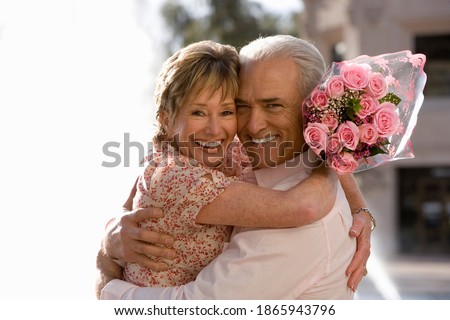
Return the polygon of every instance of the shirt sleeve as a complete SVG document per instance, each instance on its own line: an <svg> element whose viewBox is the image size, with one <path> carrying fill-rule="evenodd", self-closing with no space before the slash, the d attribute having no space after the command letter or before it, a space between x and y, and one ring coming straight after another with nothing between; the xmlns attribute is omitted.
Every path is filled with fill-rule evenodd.
<svg viewBox="0 0 450 320"><path fill-rule="evenodd" d="M181 300L185 299L183 291L181 287L140 287L128 282L121 280L116 279L111 281L105 286L101 292L100 299L103 300Z"/></svg>

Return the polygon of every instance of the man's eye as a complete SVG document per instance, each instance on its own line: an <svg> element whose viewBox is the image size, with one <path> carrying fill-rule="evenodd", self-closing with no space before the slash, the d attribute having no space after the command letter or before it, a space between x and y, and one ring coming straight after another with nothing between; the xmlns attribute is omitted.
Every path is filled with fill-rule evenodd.
<svg viewBox="0 0 450 320"><path fill-rule="evenodd" d="M246 105L236 105L236 109L239 113L239 111L244 111L249 109L250 108Z"/></svg>
<svg viewBox="0 0 450 320"><path fill-rule="evenodd" d="M270 108L275 108L282 107L282 105L280 104L268 104L267 107Z"/></svg>

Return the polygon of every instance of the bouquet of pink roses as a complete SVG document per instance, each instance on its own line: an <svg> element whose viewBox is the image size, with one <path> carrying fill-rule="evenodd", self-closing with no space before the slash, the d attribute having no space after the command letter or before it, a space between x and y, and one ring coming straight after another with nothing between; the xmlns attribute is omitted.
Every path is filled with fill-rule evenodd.
<svg viewBox="0 0 450 320"><path fill-rule="evenodd" d="M426 80L426 75L423 70L426 58L423 54L412 54L409 50L395 53L380 55L375 57L361 56L354 59L333 64L320 82L303 102L304 137L311 149L339 174L352 173L375 167L387 161L414 157L410 141L410 137L417 121L417 116L423 101L423 90Z"/></svg>

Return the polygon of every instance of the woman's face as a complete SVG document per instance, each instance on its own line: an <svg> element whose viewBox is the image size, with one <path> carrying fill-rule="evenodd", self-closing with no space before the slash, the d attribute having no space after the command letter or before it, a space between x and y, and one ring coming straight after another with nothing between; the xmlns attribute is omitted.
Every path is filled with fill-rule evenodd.
<svg viewBox="0 0 450 320"><path fill-rule="evenodd" d="M191 157L209 167L216 167L221 164L226 154L226 150L235 137L237 128L236 111L234 97L228 96L222 99L222 88L214 92L210 90L206 89L198 94L193 94L187 98L175 119L172 126L167 130L181 153L186 156Z"/></svg>

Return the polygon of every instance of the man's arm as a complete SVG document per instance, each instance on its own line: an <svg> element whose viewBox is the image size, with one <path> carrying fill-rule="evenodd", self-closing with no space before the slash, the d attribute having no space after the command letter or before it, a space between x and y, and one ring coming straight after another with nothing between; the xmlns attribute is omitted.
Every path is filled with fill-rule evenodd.
<svg viewBox="0 0 450 320"><path fill-rule="evenodd" d="M186 298L184 291L184 287L170 288L141 288L119 280L113 280L106 286L104 299L119 299L123 298L136 299L182 299ZM370 224L364 222L357 226L353 225L352 229L356 229L355 234L358 238L358 242L364 242L366 236L369 241L369 246L359 245L358 251L355 257L359 256L359 258L354 258L351 264L347 270L347 274L350 275L348 286L354 290L356 290L358 284L361 280L363 271L370 253ZM359 189L353 177L349 177L352 179L344 181L343 185L347 188L346 192L346 196L351 198L355 195L355 199L351 202L356 206L365 204L364 200L360 194ZM151 219L151 214L147 212L146 215ZM146 260L151 260L147 256ZM367 227L369 232L366 231ZM212 281L215 279L209 279ZM151 244L146 245L151 246Z"/></svg>
<svg viewBox="0 0 450 320"><path fill-rule="evenodd" d="M322 282L324 277L333 277L322 283L320 296L324 298L334 296L328 290L334 290L336 280L330 281L335 277L340 279L336 289L340 292L345 291L345 284L344 269L337 270L329 265L331 255L337 259L350 259L354 249L354 244L340 226L343 222L340 214L342 207L338 207L332 214L326 229L321 222L310 224L301 230L297 228L273 229L245 229L234 235L229 247L226 249L199 273L194 281L182 286L171 288L149 288L138 287L122 281L115 280L108 283L102 292L102 299L295 299L309 291L314 293L314 284ZM333 240L326 236L329 232L333 232ZM335 266L345 267L342 263L336 262ZM341 230L336 233L330 230ZM327 275L331 271L334 275Z"/></svg>
<svg viewBox="0 0 450 320"><path fill-rule="evenodd" d="M369 256L370 256L372 224L370 217L366 212L362 211L358 214L353 214L353 224L350 230L350 237L357 237L357 250L351 262L346 271L347 276L349 276L348 287L356 290L363 276ZM340 176L339 178L352 212L356 212L359 208L363 208L367 206L354 176L349 174Z"/></svg>
<svg viewBox="0 0 450 320"><path fill-rule="evenodd" d="M295 299L299 291L298 287L306 288L317 276L326 271L317 271L317 265L308 263L319 258L319 256L327 253L320 244L320 240L309 243L305 241L300 242L308 246L307 250L302 250L296 245L299 241L290 242L289 247L281 249L279 245L267 240L259 238L257 242L262 241L260 251L252 250L239 258L239 248L231 247L227 249L222 253L199 273L194 281L178 287L168 287L164 288L152 287L142 287L120 280L108 282L101 292L100 298L104 300L152 300L233 299ZM244 247L256 247L251 238L235 239L245 243ZM289 232L293 229L284 229L284 237L289 238ZM264 230L264 232L280 232L280 230ZM301 257L297 251L302 251ZM267 253L262 254L261 250Z"/></svg>

